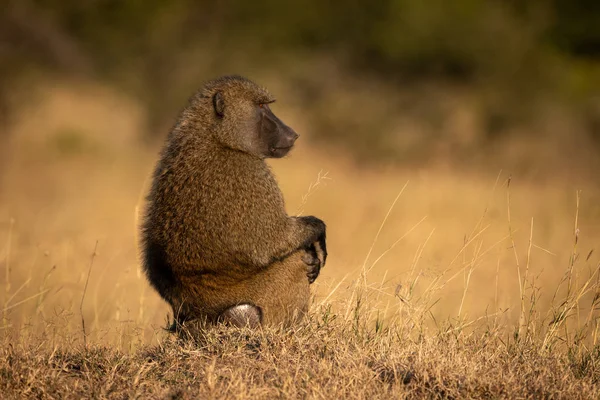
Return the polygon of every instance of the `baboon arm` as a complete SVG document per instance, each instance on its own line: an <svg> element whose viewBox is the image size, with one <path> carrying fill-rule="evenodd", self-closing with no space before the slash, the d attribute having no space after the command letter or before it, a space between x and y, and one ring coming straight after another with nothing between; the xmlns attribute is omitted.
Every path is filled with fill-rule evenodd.
<svg viewBox="0 0 600 400"><path fill-rule="evenodd" d="M318 243L323 266L327 256L326 243L325 244L326 229L325 225L320 219L313 217L288 217L286 227L285 225L278 235L268 235L269 228L259 236L264 239L256 243L252 247L248 247L244 241L238 241L236 248L237 250L238 265L243 265L246 269L255 270L259 270L267 268L275 262L283 260L300 249L308 250L314 243Z"/></svg>

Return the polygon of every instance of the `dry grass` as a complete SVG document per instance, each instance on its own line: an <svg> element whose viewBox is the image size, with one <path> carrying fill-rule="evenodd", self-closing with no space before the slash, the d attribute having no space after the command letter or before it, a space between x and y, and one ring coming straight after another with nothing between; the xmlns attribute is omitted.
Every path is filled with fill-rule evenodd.
<svg viewBox="0 0 600 400"><path fill-rule="evenodd" d="M251 332L240 330L210 330L196 343L166 342L130 353L119 352L113 347L94 344L90 347L57 345L53 347L39 346L8 346L0 350L1 374L0 388L6 397L89 398L322 398L543 398L587 399L597 397L597 381L600 372L596 354L576 355L546 353L529 344L509 344L511 340L495 333L465 335L452 330L441 331L436 335L413 340L394 328L378 331L357 329L353 324L336 319L325 313L313 313L313 321L288 332L275 331Z"/></svg>
<svg viewBox="0 0 600 400"><path fill-rule="evenodd" d="M331 258L315 285L315 298L310 320L292 332L210 331L196 343L178 343L163 332L169 310L147 284L137 262L136 231L139 210L156 153L134 142L140 120L136 106L103 89L54 88L43 104L24 113L25 121L16 127L0 179L0 306L2 310L0 365L0 393L9 398L18 397L174 397L319 397L578 398L599 397L600 355L597 342L599 286L600 192L595 184L576 177L532 179L515 172L455 171L437 165L422 169L362 169L340 156L333 157L302 142L290 159L272 162L291 211L318 215L327 222Z"/></svg>

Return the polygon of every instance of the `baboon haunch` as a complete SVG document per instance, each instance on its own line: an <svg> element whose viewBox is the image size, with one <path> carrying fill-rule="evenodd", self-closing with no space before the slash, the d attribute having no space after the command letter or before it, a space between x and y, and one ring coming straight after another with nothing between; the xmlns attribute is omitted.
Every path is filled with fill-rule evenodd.
<svg viewBox="0 0 600 400"><path fill-rule="evenodd" d="M169 135L155 171L142 233L143 262L150 283L172 307L176 321L203 320L209 323L224 319L239 325L243 319L251 325L285 323L307 310L310 284L317 276L326 259L325 224L316 217L292 217L287 215L280 190L264 158L282 158L292 147L298 135L275 116L268 105L275 100L267 90L242 77L230 76L210 81L192 97Z"/></svg>

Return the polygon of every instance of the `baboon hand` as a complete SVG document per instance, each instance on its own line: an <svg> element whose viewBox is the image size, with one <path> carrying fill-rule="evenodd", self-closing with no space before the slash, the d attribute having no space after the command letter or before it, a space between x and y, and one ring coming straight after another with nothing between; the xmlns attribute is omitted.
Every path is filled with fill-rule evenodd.
<svg viewBox="0 0 600 400"><path fill-rule="evenodd" d="M325 265L327 257L326 238L326 224L320 219L313 216L306 216L297 218L310 228L310 234L307 241L301 246L305 248L305 253L303 256L303 260L307 266L307 275L310 283L314 282L318 276L321 268Z"/></svg>
<svg viewBox="0 0 600 400"><path fill-rule="evenodd" d="M312 284L316 279L319 276L321 268L324 266L326 255L322 250L319 242L316 242L311 245L306 250L303 256L303 261L306 265L307 269L307 275L309 284Z"/></svg>
<svg viewBox="0 0 600 400"><path fill-rule="evenodd" d="M318 242L318 248L315 249L315 252L318 253L324 267L327 258L326 237L326 226L324 222L320 219L316 217L312 216L306 216L304 217L298 217L302 222L311 228L311 234L308 240L305 245L311 246Z"/></svg>

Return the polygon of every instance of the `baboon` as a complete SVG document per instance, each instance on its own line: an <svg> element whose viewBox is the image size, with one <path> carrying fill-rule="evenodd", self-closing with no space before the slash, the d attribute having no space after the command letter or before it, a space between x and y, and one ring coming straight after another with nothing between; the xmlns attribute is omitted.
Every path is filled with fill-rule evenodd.
<svg viewBox="0 0 600 400"><path fill-rule="evenodd" d="M241 76L226 76L208 82L189 101L168 137L155 170L141 236L144 268L151 284L172 307L175 321L172 329L190 320L214 323L223 320L235 325L290 324L308 310L309 284L315 280L326 261L326 227L323 221L313 216L295 217L287 215L281 190L264 159L285 157L293 146L299 135L274 115L269 106L275 100L267 90Z"/></svg>

